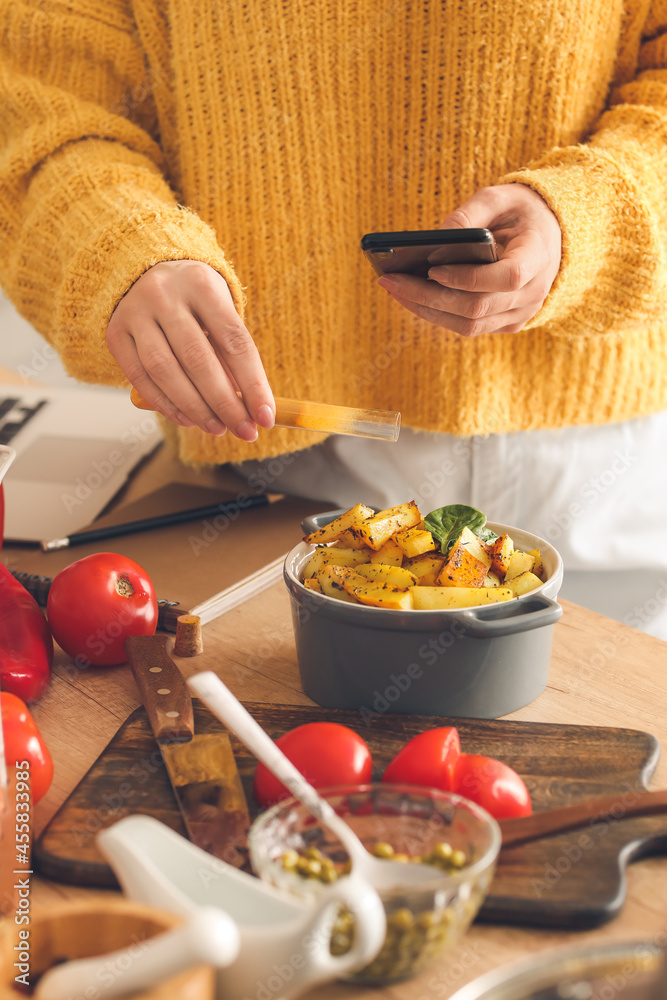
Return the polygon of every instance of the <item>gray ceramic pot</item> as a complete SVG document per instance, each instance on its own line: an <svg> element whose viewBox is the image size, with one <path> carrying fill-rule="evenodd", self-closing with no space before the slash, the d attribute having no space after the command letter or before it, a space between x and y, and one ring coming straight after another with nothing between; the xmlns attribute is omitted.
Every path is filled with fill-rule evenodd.
<svg viewBox="0 0 667 1000"><path fill-rule="evenodd" d="M385 712L411 713L474 718L497 718L532 702L546 687L550 664L553 628L563 611L555 599L563 579L562 561L557 551L544 539L511 526L488 522L488 526L499 534L508 532L519 549L540 549L547 578L537 590L507 602L462 610L400 611L350 604L307 590L300 581L314 547L301 542L285 558L284 577L290 595L298 661L303 691L320 706L359 710L366 722ZM306 519L301 527L308 534L342 512L332 511Z"/></svg>

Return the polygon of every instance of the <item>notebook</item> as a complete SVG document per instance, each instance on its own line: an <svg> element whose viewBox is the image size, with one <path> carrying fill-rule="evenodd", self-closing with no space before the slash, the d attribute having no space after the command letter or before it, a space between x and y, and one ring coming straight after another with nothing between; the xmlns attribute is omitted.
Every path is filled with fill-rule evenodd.
<svg viewBox="0 0 667 1000"><path fill-rule="evenodd" d="M5 496L5 537L8 541L37 542L66 536L89 525L105 508L140 461L154 450L162 439L154 412L136 410L125 391L100 387L32 387L0 383L0 444L15 449L16 455L3 480Z"/></svg>

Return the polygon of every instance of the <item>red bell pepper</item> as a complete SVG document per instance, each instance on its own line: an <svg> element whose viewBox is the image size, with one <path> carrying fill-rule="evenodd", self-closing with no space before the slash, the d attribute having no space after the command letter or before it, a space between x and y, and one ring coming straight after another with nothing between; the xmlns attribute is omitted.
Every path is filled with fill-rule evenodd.
<svg viewBox="0 0 667 1000"><path fill-rule="evenodd" d="M9 692L3 691L0 695L0 715L3 732L5 759L8 767L15 767L20 771L29 772L30 793L33 804L37 803L50 787L53 776L53 762L47 747L31 714L22 700Z"/></svg>
<svg viewBox="0 0 667 1000"><path fill-rule="evenodd" d="M28 703L35 701L43 695L50 682L54 650L53 640L49 626L36 601L12 575L5 565L0 564L0 689L10 692Z"/></svg>

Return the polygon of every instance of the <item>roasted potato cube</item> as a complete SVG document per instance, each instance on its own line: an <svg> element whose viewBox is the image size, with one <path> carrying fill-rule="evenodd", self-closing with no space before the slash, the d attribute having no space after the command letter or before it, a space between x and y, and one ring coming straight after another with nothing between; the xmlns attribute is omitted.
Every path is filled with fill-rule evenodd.
<svg viewBox="0 0 667 1000"><path fill-rule="evenodd" d="M368 562L370 558L370 550L366 549L362 550L338 548L326 546L318 546L312 556L306 567L305 576L314 577L319 569L328 564L351 567L358 565L363 562Z"/></svg>
<svg viewBox="0 0 667 1000"><path fill-rule="evenodd" d="M346 529L336 541L331 544L336 547L342 547L370 551L364 539L355 533L355 529Z"/></svg>
<svg viewBox="0 0 667 1000"><path fill-rule="evenodd" d="M487 574L487 567L464 549L456 555L455 559L447 561L436 578L436 585L446 587L483 587Z"/></svg>
<svg viewBox="0 0 667 1000"><path fill-rule="evenodd" d="M491 569L492 558L485 544L469 528L465 527L461 533L454 546L448 554L448 558L457 546L464 546L468 552L487 567L487 571Z"/></svg>
<svg viewBox="0 0 667 1000"><path fill-rule="evenodd" d="M316 578L312 577L306 577L303 582L305 588L318 593L322 593L322 589L320 583Z"/></svg>
<svg viewBox="0 0 667 1000"><path fill-rule="evenodd" d="M389 565L382 565L369 563L357 566L357 572L368 580L374 582L385 583L396 587L405 588L417 584L417 578L408 570L401 567Z"/></svg>
<svg viewBox="0 0 667 1000"><path fill-rule="evenodd" d="M399 531L393 536L393 540L397 543L408 558L436 550L438 545L431 532L416 525L415 527L403 529Z"/></svg>
<svg viewBox="0 0 667 1000"><path fill-rule="evenodd" d="M369 546L376 551L380 549L390 537L403 528L413 527L421 521L421 514L415 502L410 502L384 510L364 520L358 525L361 535Z"/></svg>
<svg viewBox="0 0 667 1000"><path fill-rule="evenodd" d="M342 583L344 580L351 579L361 582L365 582L365 578L361 577L357 571L357 567L351 567L341 566L331 563L327 563L316 573L316 578L320 580L323 576L330 579L336 580Z"/></svg>
<svg viewBox="0 0 667 1000"><path fill-rule="evenodd" d="M436 579L436 585L440 586L467 587L482 587L491 565L491 558L482 545L480 541L468 528L465 528L448 554L447 560Z"/></svg>
<svg viewBox="0 0 667 1000"><path fill-rule="evenodd" d="M350 530L355 536L359 537L357 529L367 519L373 516L374 510L362 504L356 504L355 506L316 531L304 537L304 542L315 544L331 542L336 540L346 531Z"/></svg>
<svg viewBox="0 0 667 1000"><path fill-rule="evenodd" d="M325 595L347 602L358 603L352 594L345 589L344 584L349 577L357 578L357 574L352 568L337 566L333 564L326 564L316 575L316 579ZM363 586L367 581L362 577L358 577L359 583Z"/></svg>
<svg viewBox="0 0 667 1000"><path fill-rule="evenodd" d="M432 555L428 553L408 560L404 560L403 564L404 568L408 569L417 578L419 585L434 585L437 577L439 573L445 564L445 558L440 555Z"/></svg>
<svg viewBox="0 0 667 1000"><path fill-rule="evenodd" d="M503 534L488 546L488 550L492 560L491 565L491 571L503 580L507 571L514 548L513 541L508 534Z"/></svg>
<svg viewBox="0 0 667 1000"><path fill-rule="evenodd" d="M313 578L324 566L332 561L327 558L328 548L324 546L316 548L305 568L304 576Z"/></svg>
<svg viewBox="0 0 667 1000"><path fill-rule="evenodd" d="M410 590L370 581L366 581L361 586L351 579L347 579L344 584L346 591L362 604L377 607L403 610L412 609L412 600Z"/></svg>
<svg viewBox="0 0 667 1000"><path fill-rule="evenodd" d="M494 588L468 587L412 586L410 590L414 609L425 610L460 608L499 602L510 600L516 596L509 588L499 587Z"/></svg>
<svg viewBox="0 0 667 1000"><path fill-rule="evenodd" d="M505 586L511 589L516 597L534 590L543 583L532 571L525 571L517 576L505 581Z"/></svg>
<svg viewBox="0 0 667 1000"><path fill-rule="evenodd" d="M534 563L534 556L521 550L515 549L512 554L510 560L503 582L506 584L512 579L528 571L532 571Z"/></svg>
<svg viewBox="0 0 667 1000"><path fill-rule="evenodd" d="M535 561L533 566L532 571L541 581L545 581L545 573L540 551L538 548L534 550L529 550L528 554L533 556Z"/></svg>
<svg viewBox="0 0 667 1000"><path fill-rule="evenodd" d="M366 551L370 552L370 562L385 565L390 565L401 566L403 562L403 551L392 536L377 552L366 547Z"/></svg>
<svg viewBox="0 0 667 1000"><path fill-rule="evenodd" d="M493 572L489 572L485 578L482 586L487 587L495 587L500 586L500 579Z"/></svg>
<svg viewBox="0 0 667 1000"><path fill-rule="evenodd" d="M327 561L336 565L353 567L366 562L370 561L371 550L367 548L362 549L327 546L324 547Z"/></svg>

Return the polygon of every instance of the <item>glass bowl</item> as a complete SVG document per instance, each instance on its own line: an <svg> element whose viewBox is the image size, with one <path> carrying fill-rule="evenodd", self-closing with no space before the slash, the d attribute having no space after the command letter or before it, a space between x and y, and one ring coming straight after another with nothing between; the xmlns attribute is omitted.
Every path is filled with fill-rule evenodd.
<svg viewBox="0 0 667 1000"><path fill-rule="evenodd" d="M387 917L387 933L382 949L371 963L345 977L355 982L381 984L405 979L419 973L458 941L474 919L489 889L502 839L498 824L484 809L456 794L381 782L357 786L343 786L317 790L347 822L368 849L376 853L391 851L404 857L406 865L435 857L433 880L405 890L399 886L380 893ZM303 898L313 897L349 869L349 856L337 838L293 798L283 801L264 812L253 822L248 839L253 870L261 879ZM334 927L330 947L332 954L342 954L350 945L354 929L350 915L341 910Z"/></svg>

